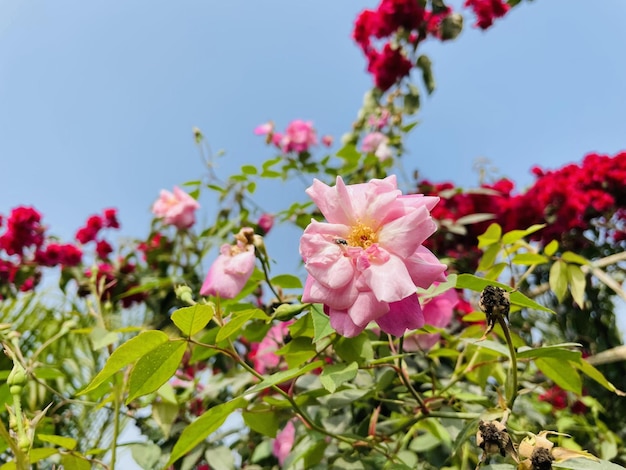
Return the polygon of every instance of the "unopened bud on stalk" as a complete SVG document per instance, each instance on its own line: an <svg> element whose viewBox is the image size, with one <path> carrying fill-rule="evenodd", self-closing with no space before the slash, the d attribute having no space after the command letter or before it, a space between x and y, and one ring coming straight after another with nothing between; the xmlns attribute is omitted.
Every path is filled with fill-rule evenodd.
<svg viewBox="0 0 626 470"><path fill-rule="evenodd" d="M189 305L193 305L196 303L192 296L192 291L190 287L185 285L176 286L175 291L177 298Z"/></svg>
<svg viewBox="0 0 626 470"><path fill-rule="evenodd" d="M14 365L7 379L7 383L9 387L10 393L13 395L20 395L23 389L26 384L28 379L26 371L18 362L14 362Z"/></svg>

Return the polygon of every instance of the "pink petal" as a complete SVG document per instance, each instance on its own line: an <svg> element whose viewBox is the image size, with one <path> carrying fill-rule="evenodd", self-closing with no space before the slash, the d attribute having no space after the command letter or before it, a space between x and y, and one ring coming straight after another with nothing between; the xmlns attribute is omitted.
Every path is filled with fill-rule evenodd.
<svg viewBox="0 0 626 470"><path fill-rule="evenodd" d="M329 310L330 323L332 327L336 332L342 336L347 337L355 337L363 331L364 327L359 327L353 322L348 314L345 310L333 310Z"/></svg>
<svg viewBox="0 0 626 470"><path fill-rule="evenodd" d="M416 293L400 301L389 304L390 309L388 313L376 320L381 329L387 333L396 336L402 336L406 330L412 330L420 328L424 325L424 319L421 307Z"/></svg>
<svg viewBox="0 0 626 470"><path fill-rule="evenodd" d="M415 285L419 287L426 288L430 287L436 281L445 282L445 274L446 266L439 261L427 248L420 246L414 254L405 260L406 266Z"/></svg>
<svg viewBox="0 0 626 470"><path fill-rule="evenodd" d="M386 263L380 264L372 263L368 269L363 272L363 276L367 284L375 296L379 301L390 302L397 302L416 292L416 288L403 261L399 258L392 255Z"/></svg>
<svg viewBox="0 0 626 470"><path fill-rule="evenodd" d="M352 305L356 299L359 293L354 282L347 284L343 289L333 289L325 286L316 281L313 277L309 275L306 280L302 297L302 302L309 303L322 303L334 309L342 310L346 309Z"/></svg>
<svg viewBox="0 0 626 470"><path fill-rule="evenodd" d="M431 218L429 212L423 207L410 211L407 215L398 218L385 224L380 231L378 240L381 245L390 251L397 254L403 258L407 258L411 256L423 242L427 238L436 231L436 224Z"/></svg>

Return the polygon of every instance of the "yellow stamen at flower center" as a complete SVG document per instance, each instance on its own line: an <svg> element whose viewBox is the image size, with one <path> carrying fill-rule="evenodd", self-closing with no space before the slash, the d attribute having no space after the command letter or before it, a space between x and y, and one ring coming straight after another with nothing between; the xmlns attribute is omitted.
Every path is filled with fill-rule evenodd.
<svg viewBox="0 0 626 470"><path fill-rule="evenodd" d="M377 233L373 231L370 227L360 222L353 226L350 234L347 240L348 244L352 246L359 246L365 249L378 241L377 237Z"/></svg>

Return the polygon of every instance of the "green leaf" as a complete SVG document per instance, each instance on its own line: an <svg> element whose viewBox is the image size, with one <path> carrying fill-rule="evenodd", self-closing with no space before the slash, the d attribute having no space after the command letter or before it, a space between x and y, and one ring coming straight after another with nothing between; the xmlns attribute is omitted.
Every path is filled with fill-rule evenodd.
<svg viewBox="0 0 626 470"><path fill-rule="evenodd" d="M495 223L492 223L483 234L477 237L479 241L478 247L481 248L491 245L500 241L502 230L499 224Z"/></svg>
<svg viewBox="0 0 626 470"><path fill-rule="evenodd" d="M562 259L567 262L569 263L573 263L581 265L586 265L590 264L589 260L588 260L582 256L577 254L570 251L567 251L562 254Z"/></svg>
<svg viewBox="0 0 626 470"><path fill-rule="evenodd" d="M563 343L563 344L533 348L519 348L517 355L518 358L538 358L547 357L576 362L580 360L581 356L581 352L569 348L578 348L582 346L577 343Z"/></svg>
<svg viewBox="0 0 626 470"><path fill-rule="evenodd" d="M552 465L554 469L583 470L624 470L624 467L618 465L608 461L604 460L595 461L590 459L582 458L577 458L575 459L571 459L561 462L554 462Z"/></svg>
<svg viewBox="0 0 626 470"><path fill-rule="evenodd" d="M160 446L150 442L144 443L136 443L124 446L130 449L133 460L143 469L153 469L158 467L158 462L162 454Z"/></svg>
<svg viewBox="0 0 626 470"><path fill-rule="evenodd" d="M569 361L565 361L555 358L544 357L535 359L535 364L543 374L564 390L573 392L580 395L582 391L582 382L577 370Z"/></svg>
<svg viewBox="0 0 626 470"><path fill-rule="evenodd" d="M244 324L253 318L268 318L263 311L259 309L248 309L242 311L233 313L231 319L225 325L221 327L217 335L216 340L218 343L240 331Z"/></svg>
<svg viewBox="0 0 626 470"><path fill-rule="evenodd" d="M356 377L358 370L358 365L356 362L352 362L348 365L340 364L336 364L328 366L325 366L320 377L320 381L324 387L331 393L333 393L342 385L352 380Z"/></svg>
<svg viewBox="0 0 626 470"><path fill-rule="evenodd" d="M347 144L336 152L336 156L342 158L348 161L358 161L361 157L361 153L357 150L356 145L352 144Z"/></svg>
<svg viewBox="0 0 626 470"><path fill-rule="evenodd" d="M408 92L404 96L404 110L407 115L411 115L416 113L419 109L420 105L420 98L419 89L415 86L409 83L408 88Z"/></svg>
<svg viewBox="0 0 626 470"><path fill-rule="evenodd" d="M314 336L313 341L316 342L325 337L335 332L330 323L329 317L321 311L319 310L317 305L311 309L311 314L313 322L314 330Z"/></svg>
<svg viewBox="0 0 626 470"><path fill-rule="evenodd" d="M586 279L584 274L579 266L575 264L568 264L567 267L567 276L570 288L570 291L574 300L578 307L582 309L584 305L585 292L586 284Z"/></svg>
<svg viewBox="0 0 626 470"><path fill-rule="evenodd" d="M456 224L465 225L469 225L482 222L496 218L495 214L489 213L474 213L458 218L455 222Z"/></svg>
<svg viewBox="0 0 626 470"><path fill-rule="evenodd" d="M567 292L568 277L567 272L567 264L561 260L557 260L550 269L549 278L549 284L551 289L555 294L559 302L562 302Z"/></svg>
<svg viewBox="0 0 626 470"><path fill-rule="evenodd" d="M477 268L477 271L485 271L491 268L496 260L497 256L500 251L501 247L496 243L490 245L485 251L481 259Z"/></svg>
<svg viewBox="0 0 626 470"><path fill-rule="evenodd" d="M580 361L574 364L579 370L602 386L608 390L622 396L626 395L622 391L618 390L614 385L605 378L603 374L585 359L581 359Z"/></svg>
<svg viewBox="0 0 626 470"><path fill-rule="evenodd" d="M206 460L212 464L210 468L218 470L235 470L235 462L233 453L231 449L223 445L216 447L212 447L206 450L204 454Z"/></svg>
<svg viewBox="0 0 626 470"><path fill-rule="evenodd" d="M304 310L309 307L310 304L289 304L285 303L278 306L274 311L272 315L274 319L282 321L286 321L291 319Z"/></svg>
<svg viewBox="0 0 626 470"><path fill-rule="evenodd" d="M91 332L89 336L92 342L93 348L97 350L104 348L114 343L119 340L119 336L116 332L111 332L103 328L99 327L94 327Z"/></svg>
<svg viewBox="0 0 626 470"><path fill-rule="evenodd" d="M550 260L547 257L540 254L532 253L521 253L515 255L512 260L512 264L523 265L533 265L546 263Z"/></svg>
<svg viewBox="0 0 626 470"><path fill-rule="evenodd" d="M258 172L257 168L253 165L243 165L241 168L241 170L243 174L252 175L256 175L259 173Z"/></svg>
<svg viewBox="0 0 626 470"><path fill-rule="evenodd" d="M284 346L276 351L276 355L283 355L289 368L293 368L299 366L315 356L317 353L315 347L311 342L311 338L302 336L300 337L294 338Z"/></svg>
<svg viewBox="0 0 626 470"><path fill-rule="evenodd" d="M72 454L63 454L61 457L61 462L63 470L90 470L92 467L90 462L85 458Z"/></svg>
<svg viewBox="0 0 626 470"><path fill-rule="evenodd" d="M255 393L276 385L283 383L305 374L308 372L324 365L324 361L316 361L305 366L291 369L284 371L278 372L266 378L261 382L249 389L246 393Z"/></svg>
<svg viewBox="0 0 626 470"><path fill-rule="evenodd" d="M168 341L168 336L160 331L153 330L143 332L121 345L111 354L104 367L96 376L87 387L78 393L78 395L83 395L95 389L123 368L131 364L157 347Z"/></svg>
<svg viewBox="0 0 626 470"><path fill-rule="evenodd" d="M558 241L554 240L553 240L547 244L544 249L544 253L548 256L553 256L556 252L558 249L559 245Z"/></svg>
<svg viewBox="0 0 626 470"><path fill-rule="evenodd" d="M425 55L421 55L417 60L416 64L422 71L422 77L427 90L429 95L435 90L435 83L432 71L432 64L430 59Z"/></svg>
<svg viewBox="0 0 626 470"><path fill-rule="evenodd" d="M210 409L189 425L185 427L180 437L174 446L168 462L165 467L169 466L192 450L212 433L216 431L226 420L229 415L235 410L242 407L246 404L246 400L242 396L238 398L216 406Z"/></svg>
<svg viewBox="0 0 626 470"><path fill-rule="evenodd" d="M535 224L524 230L513 230L503 235L502 239L502 243L506 245L511 244L545 227L547 224Z"/></svg>
<svg viewBox="0 0 626 470"><path fill-rule="evenodd" d="M372 346L369 339L365 333L361 333L360 335L352 338L341 337L335 345L335 351L345 362L356 362L360 365L372 360L374 355Z"/></svg>
<svg viewBox="0 0 626 470"><path fill-rule="evenodd" d="M284 289L302 289L302 283L299 277L292 275L284 274L273 277L270 281L272 285L280 287Z"/></svg>
<svg viewBox="0 0 626 470"><path fill-rule="evenodd" d="M68 437L64 437L55 435L41 434L37 434L37 439L43 442L47 442L66 449L71 450L76 449L77 442L75 439Z"/></svg>
<svg viewBox="0 0 626 470"><path fill-rule="evenodd" d="M279 421L276 413L267 408L258 410L244 411L242 414L243 419L247 426L259 433L271 438L275 438L279 425Z"/></svg>
<svg viewBox="0 0 626 470"><path fill-rule="evenodd" d="M129 395L126 401L127 404L136 398L155 391L168 380L172 377L180 365L183 356L186 349L187 343L183 341L168 341L154 349L144 356L139 359L133 368L129 381Z"/></svg>
<svg viewBox="0 0 626 470"><path fill-rule="evenodd" d="M209 322L213 317L215 310L214 306L210 304L197 304L193 306L181 308L175 311L171 316L172 321L185 336L190 337L201 331Z"/></svg>
<svg viewBox="0 0 626 470"><path fill-rule="evenodd" d="M470 274L462 274L457 277L456 287L464 289L466 288L480 293L486 286L491 285L500 287L510 293L510 300L512 304L522 307L553 313L555 312L550 309L541 305L525 296L525 295L518 291L512 292L512 288L504 284L486 279Z"/></svg>

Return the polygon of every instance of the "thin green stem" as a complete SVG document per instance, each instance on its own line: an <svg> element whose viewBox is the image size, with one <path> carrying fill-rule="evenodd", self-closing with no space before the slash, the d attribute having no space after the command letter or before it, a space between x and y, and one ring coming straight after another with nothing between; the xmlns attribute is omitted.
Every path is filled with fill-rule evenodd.
<svg viewBox="0 0 626 470"><path fill-rule="evenodd" d="M508 326L503 316L499 315L498 317L498 321L503 331L510 353L510 377L511 381L510 388L507 388L507 405L509 409L511 409L517 396L518 388L518 376L517 363L516 350L512 340Z"/></svg>

